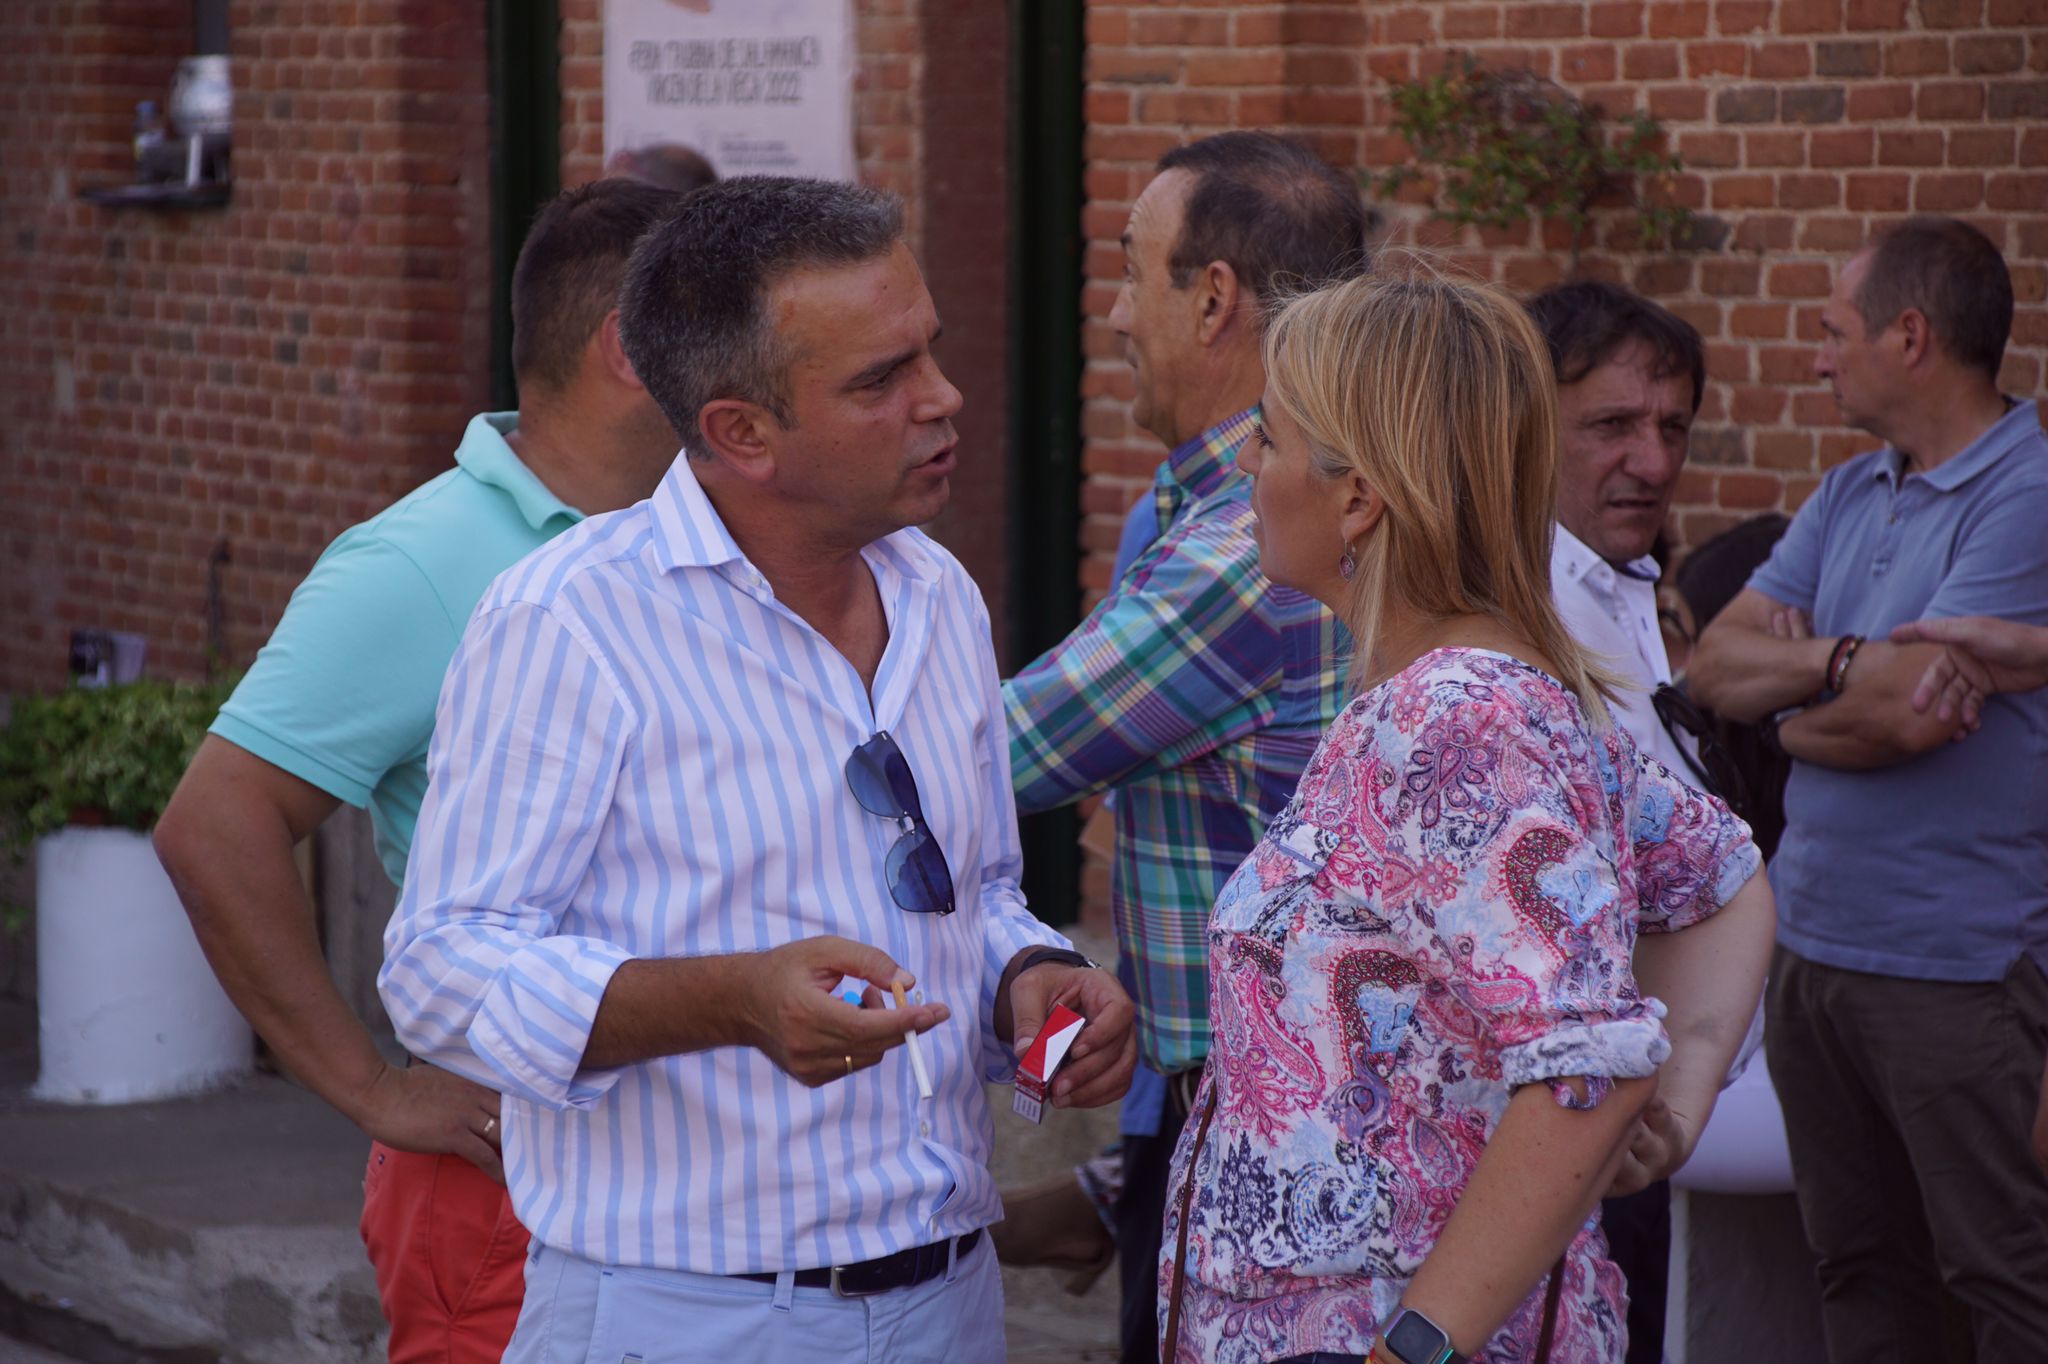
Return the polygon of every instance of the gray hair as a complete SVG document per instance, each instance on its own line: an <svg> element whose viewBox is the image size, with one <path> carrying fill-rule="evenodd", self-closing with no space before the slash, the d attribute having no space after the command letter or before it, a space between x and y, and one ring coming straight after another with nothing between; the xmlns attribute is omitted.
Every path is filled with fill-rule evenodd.
<svg viewBox="0 0 2048 1364"><path fill-rule="evenodd" d="M628 265L619 304L621 341L637 375L691 452L698 455L699 415L708 403L729 397L760 405L785 427L793 423L787 388L788 355L766 311L767 295L780 280L800 268L860 264L886 255L903 236L903 205L893 194L838 182L784 177L751 176L725 180L690 193L639 242Z"/></svg>

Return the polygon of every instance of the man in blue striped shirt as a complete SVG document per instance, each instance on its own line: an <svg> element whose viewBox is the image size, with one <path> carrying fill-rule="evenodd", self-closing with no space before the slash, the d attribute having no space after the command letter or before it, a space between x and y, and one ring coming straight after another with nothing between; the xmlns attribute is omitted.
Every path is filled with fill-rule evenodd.
<svg viewBox="0 0 2048 1364"><path fill-rule="evenodd" d="M918 530L948 499L959 397L931 356L939 325L891 198L842 184L752 177L694 193L636 249L620 304L626 353L687 446L650 501L575 528L498 580L473 616L444 690L411 866L379 983L402 1038L420 1054L503 1090L506 1181L533 1236L526 1303L508 1361L653 1358L687 1337L692 1357L739 1361L1002 1359L1001 1284L981 1230L999 1215L982 1084L1003 1079L1056 1000L1090 1020L1053 1090L1056 1105L1096 1105L1121 1096L1134 1062L1133 1008L1118 984L1030 915L1021 898L1007 735L984 604L959 563ZM905 1033L917 1032L934 1092L923 1100ZM885 1007L891 985L916 991L903 1009ZM859 1007L839 997L842 976L863 988Z"/></svg>

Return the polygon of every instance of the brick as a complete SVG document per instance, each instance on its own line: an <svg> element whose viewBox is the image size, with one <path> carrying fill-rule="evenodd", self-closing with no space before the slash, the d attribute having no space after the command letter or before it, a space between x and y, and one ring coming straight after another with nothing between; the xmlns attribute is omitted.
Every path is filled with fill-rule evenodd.
<svg viewBox="0 0 2048 1364"><path fill-rule="evenodd" d="M1974 209L1984 205L1986 194L1986 177L1977 171L1922 175L1914 184L1913 206L1917 211L1951 213Z"/></svg>
<svg viewBox="0 0 2048 1364"><path fill-rule="evenodd" d="M1733 242L1736 249L1745 251L1774 252L1790 250L1796 230L1797 216L1786 213L1752 213L1743 218L1735 228Z"/></svg>
<svg viewBox="0 0 2048 1364"><path fill-rule="evenodd" d="M2048 118L2048 79L1991 82L1988 87L1987 115L1996 120Z"/></svg>
<svg viewBox="0 0 2048 1364"><path fill-rule="evenodd" d="M2039 28L2048 24L2048 0L1990 0L1987 22L1994 27ZM1958 26L1975 26L1971 24Z"/></svg>
<svg viewBox="0 0 2048 1364"><path fill-rule="evenodd" d="M1758 377L1765 383L1781 385L1800 385L1812 382L1813 353L1804 346L1762 346L1758 351L1759 370Z"/></svg>
<svg viewBox="0 0 2048 1364"><path fill-rule="evenodd" d="M1574 38L1584 35L1586 13L1584 4L1516 3L1506 7L1504 31L1508 38Z"/></svg>
<svg viewBox="0 0 2048 1364"><path fill-rule="evenodd" d="M1760 44L1750 54L1750 74L1753 78L1765 80L1780 80L1803 79L1813 74L1812 45L1802 42L1777 42Z"/></svg>
<svg viewBox="0 0 2048 1364"><path fill-rule="evenodd" d="M1767 474L1755 473L1730 473L1721 475L1717 482L1717 501L1721 507L1737 510L1765 510L1780 507L1783 496L1783 486L1780 480ZM1810 441L1810 437L1802 434L1797 438Z"/></svg>
<svg viewBox="0 0 2048 1364"><path fill-rule="evenodd" d="M1677 147L1679 156L1687 166L1700 170L1732 168L1741 164L1743 155L1741 139L1735 133L1715 132L1685 132L1680 135Z"/></svg>
<svg viewBox="0 0 2048 1364"><path fill-rule="evenodd" d="M1984 0L1918 0L1914 7L1921 26L1927 29L1951 29L1976 28L1983 22Z"/></svg>
<svg viewBox="0 0 2048 1364"><path fill-rule="evenodd" d="M1906 27L1907 0L1848 0L1845 15L1845 26L1851 30L1897 30Z"/></svg>
<svg viewBox="0 0 2048 1364"><path fill-rule="evenodd" d="M1783 339L1789 332L1790 310L1786 305L1777 303L1748 303L1733 305L1729 311L1728 332L1735 338L1767 340Z"/></svg>
<svg viewBox="0 0 2048 1364"><path fill-rule="evenodd" d="M1754 298L1758 293L1762 278L1762 263L1753 259L1724 259L1703 260L1700 264L1700 290L1711 297Z"/></svg>
<svg viewBox="0 0 2048 1364"><path fill-rule="evenodd" d="M1636 0L1597 0L1588 7L1588 32L1591 36L1610 38L1627 38L1641 36L1644 31L1644 6Z"/></svg>
<svg viewBox="0 0 2048 1364"><path fill-rule="evenodd" d="M1972 166L1979 167L2015 164L2017 159L2017 131L2011 128L1973 128L1956 130L1949 134L1948 163L1953 166ZM2044 146L2048 146L2048 139L2044 139Z"/></svg>
<svg viewBox="0 0 2048 1364"><path fill-rule="evenodd" d="M1666 86L1652 88L1647 95L1647 111L1652 117L1667 123L1699 122L1707 117L1707 91L1697 86ZM1617 106L1609 105L1610 111Z"/></svg>
<svg viewBox="0 0 2048 1364"><path fill-rule="evenodd" d="M1648 28L1650 36L1665 38L1695 38L1705 36L1710 28L1712 8L1705 0L1652 0L1648 7Z"/></svg>
<svg viewBox="0 0 2048 1364"><path fill-rule="evenodd" d="M1724 36L1735 36L1768 31L1773 27L1775 0L1715 0L1715 31Z"/></svg>
<svg viewBox="0 0 2048 1364"><path fill-rule="evenodd" d="M1445 8L1438 19L1443 39L1448 42L1465 42L1497 38L1501 36L1503 24L1501 6L1489 5L1456 5Z"/></svg>
<svg viewBox="0 0 2048 1364"><path fill-rule="evenodd" d="M1717 95L1714 106L1716 121L1725 124L1750 124L1774 122L1778 116L1778 92L1776 88L1765 86L1744 86L1723 90Z"/></svg>
<svg viewBox="0 0 2048 1364"><path fill-rule="evenodd" d="M1846 93L1841 85L1799 87L1782 91L1779 101L1781 119L1789 123L1820 124L1842 121L1846 108Z"/></svg>
<svg viewBox="0 0 2048 1364"><path fill-rule="evenodd" d="M1563 49L1559 52L1560 72L1563 79L1574 84L1613 80L1619 75L1616 49L1612 43L1581 44Z"/></svg>
<svg viewBox="0 0 2048 1364"><path fill-rule="evenodd" d="M1915 86L1908 82L1857 83L1848 91L1847 116L1851 121L1864 122L1899 119L1908 116L1914 108Z"/></svg>
<svg viewBox="0 0 2048 1364"><path fill-rule="evenodd" d="M1879 74L1881 55L1880 45L1874 41L1832 41L1815 44L1815 71L1817 75L1833 77L1873 77Z"/></svg>
<svg viewBox="0 0 2048 1364"><path fill-rule="evenodd" d="M1728 417L1745 426L1760 426L1775 425L1781 420L1788 403L1788 396L1784 389L1753 385L1741 385L1733 388L1728 405Z"/></svg>
<svg viewBox="0 0 2048 1364"><path fill-rule="evenodd" d="M1191 86L1222 86L1237 87L1282 84L1289 68L1288 54L1277 50L1257 50L1242 52L1202 52L1190 54L1182 63L1185 82Z"/></svg>
<svg viewBox="0 0 2048 1364"><path fill-rule="evenodd" d="M1921 121L1977 121L1983 117L1986 109L1986 87L1982 82L1960 81L1931 81L1920 86L1917 93L1916 112Z"/></svg>
<svg viewBox="0 0 2048 1364"><path fill-rule="evenodd" d="M1988 34L1957 37L1954 41L1954 70L1963 75L2004 74L2019 70L2025 63L2026 43L2018 34Z"/></svg>
<svg viewBox="0 0 2048 1364"><path fill-rule="evenodd" d="M1801 167L1808 164L1807 134L1799 131L1760 131L1743 134L1743 162L1750 168L1785 167Z"/></svg>
<svg viewBox="0 0 2048 1364"><path fill-rule="evenodd" d="M1939 131L1904 131L1884 130L1878 134L1878 164L1885 166L1940 166L1945 158L1945 138Z"/></svg>
<svg viewBox="0 0 2048 1364"><path fill-rule="evenodd" d="M1698 79L1714 76L1742 76L1747 68L1748 48L1739 42L1695 42L1685 45L1684 54L1686 71L1689 78Z"/></svg>
<svg viewBox="0 0 2048 1364"><path fill-rule="evenodd" d="M1183 63L1177 53L1132 49L1089 47L1085 59L1086 80L1091 83L1168 84L1181 80Z"/></svg>
<svg viewBox="0 0 2048 1364"><path fill-rule="evenodd" d="M1785 262L1772 265L1767 280L1767 287L1772 298L1825 299L1831 291L1831 270L1826 264L1814 262Z"/></svg>
<svg viewBox="0 0 2048 1364"><path fill-rule="evenodd" d="M1851 210L1885 212L1905 211L1910 205L1912 178L1908 175L1896 173L1852 173L1847 177L1846 202Z"/></svg>
<svg viewBox="0 0 2048 1364"><path fill-rule="evenodd" d="M1230 93L1219 91L1170 90L1146 91L1138 100L1139 121L1148 124L1192 124L1208 126L1228 125L1232 121L1233 97Z"/></svg>
<svg viewBox="0 0 2048 1364"><path fill-rule="evenodd" d="M1812 173L1808 174L1787 174L1778 178L1776 203L1781 208L1804 210L1836 208L1841 203L1842 186L1839 178L1829 174Z"/></svg>
<svg viewBox="0 0 2048 1364"><path fill-rule="evenodd" d="M1840 31L1843 24L1843 0L1783 0L1778 12L1778 31L1785 34L1831 32Z"/></svg>
<svg viewBox="0 0 2048 1364"><path fill-rule="evenodd" d="M1680 59L1678 46L1672 43L1633 43L1623 51L1622 72L1624 78L1633 81L1654 81L1675 79L1680 73Z"/></svg>
<svg viewBox="0 0 2048 1364"><path fill-rule="evenodd" d="M1365 15L1353 6L1331 6L1316 7L1292 6L1286 11L1284 30L1287 41L1306 45L1357 46L1365 40ZM1239 10L1235 18L1240 28L1256 15L1256 11Z"/></svg>
<svg viewBox="0 0 2048 1364"><path fill-rule="evenodd" d="M1989 208L2003 212L2048 212L2048 171L2019 171L1991 175L1987 181L1985 201Z"/></svg>
<svg viewBox="0 0 2048 1364"><path fill-rule="evenodd" d="M1911 37L1888 40L1884 43L1883 56L1884 74L1891 77L1908 77L1947 74L1951 68L1950 44L1946 37Z"/></svg>
<svg viewBox="0 0 2048 1364"><path fill-rule="evenodd" d="M1814 166L1874 166L1878 157L1878 139L1870 129L1842 129L1813 135L1808 145Z"/></svg>
<svg viewBox="0 0 2048 1364"><path fill-rule="evenodd" d="M1131 14L1131 44L1142 47L1176 46L1181 47L1220 46L1231 42L1229 18L1228 14L1181 10L1162 10L1140 9Z"/></svg>

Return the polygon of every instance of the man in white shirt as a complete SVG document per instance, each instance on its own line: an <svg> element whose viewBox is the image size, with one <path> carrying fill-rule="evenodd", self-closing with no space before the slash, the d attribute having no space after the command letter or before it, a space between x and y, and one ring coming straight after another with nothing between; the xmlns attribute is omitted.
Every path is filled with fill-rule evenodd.
<svg viewBox="0 0 2048 1364"><path fill-rule="evenodd" d="M1554 600L1569 631L1629 683L1612 709L1638 747L1690 782L1700 779L1653 707L1652 695L1672 677L1658 622L1655 593L1660 567L1650 553L1664 522L1688 452L1690 428L1700 403L1705 369L1703 341L1691 325L1649 300L1610 283L1587 281L1553 287L1527 305L1548 342L1559 386L1559 497L1551 566ZM1668 1183L1660 1182L1637 1194L1606 1201L1602 1214L1613 1257L1629 1281L1628 1364L1656 1364L1662 1355L1670 1240Z"/></svg>
<svg viewBox="0 0 2048 1364"><path fill-rule="evenodd" d="M1088 1019L1051 1089L1056 1107L1118 1099L1135 1065L1134 1009L1121 987L1030 914L1023 902L1005 717L984 603L958 561L917 529L948 501L960 397L932 356L940 325L891 196L831 182L747 176L688 194L635 248L619 303L623 347L686 447L649 500L574 527L494 582L470 620L442 693L425 800L379 986L411 1051L502 1092L505 1182L532 1236L525 1303L505 1359L520 1364L687 1357L733 1364L863 1359L994 1364L1003 1357L1001 1283L983 1230L1000 1215L983 1083L1004 1079L1057 1000Z"/></svg>
<svg viewBox="0 0 2048 1364"><path fill-rule="evenodd" d="M1549 344L1559 383L1560 454L1558 524L1552 552L1553 591L1558 610L1574 636L1635 685L1615 704L1616 718L1643 749L1689 780L1698 780L1652 707L1652 692L1672 678L1657 619L1656 588L1661 566L1651 556L1687 457L1690 428L1700 405L1705 369L1703 344L1695 328L1655 303L1607 282L1584 281L1553 287L1528 304Z"/></svg>

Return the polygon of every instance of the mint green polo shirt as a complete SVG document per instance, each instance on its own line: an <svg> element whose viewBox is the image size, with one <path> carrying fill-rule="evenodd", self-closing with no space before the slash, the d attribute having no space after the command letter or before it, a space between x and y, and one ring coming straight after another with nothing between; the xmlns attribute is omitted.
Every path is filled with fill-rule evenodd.
<svg viewBox="0 0 2048 1364"><path fill-rule="evenodd" d="M473 417L455 454L456 464L378 514L340 534L294 593L270 639L211 727L212 733L371 815L378 855L393 884L401 884L426 783L426 757L442 682L469 617L490 583L514 563L583 517L554 496L515 454L504 438L516 428L516 412Z"/></svg>

